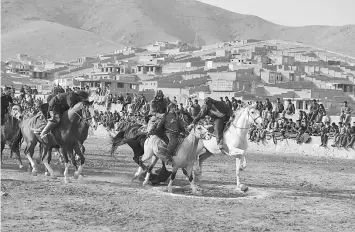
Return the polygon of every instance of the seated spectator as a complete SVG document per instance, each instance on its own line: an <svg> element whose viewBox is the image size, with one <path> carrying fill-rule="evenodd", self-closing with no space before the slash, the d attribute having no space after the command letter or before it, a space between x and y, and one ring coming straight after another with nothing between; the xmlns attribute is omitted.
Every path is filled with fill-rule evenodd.
<svg viewBox="0 0 355 232"><path fill-rule="evenodd" d="M352 111L353 111L348 105L347 101L344 101L344 105L341 109L340 120L342 123L346 123L346 122L350 121Z"/></svg>
<svg viewBox="0 0 355 232"><path fill-rule="evenodd" d="M345 127L344 127L342 122L339 122L338 130L336 134L334 136L334 143L331 145L332 147L339 146L341 139L345 132Z"/></svg>
<svg viewBox="0 0 355 232"><path fill-rule="evenodd" d="M320 135L321 135L321 144L320 146L326 147L327 145L328 140L330 131L331 130L330 123L328 122L326 122L325 125L322 123Z"/></svg>

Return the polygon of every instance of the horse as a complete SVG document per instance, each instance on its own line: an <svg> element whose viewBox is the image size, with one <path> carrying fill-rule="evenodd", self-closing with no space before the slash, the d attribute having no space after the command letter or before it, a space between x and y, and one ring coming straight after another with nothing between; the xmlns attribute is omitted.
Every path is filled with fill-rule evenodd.
<svg viewBox="0 0 355 232"><path fill-rule="evenodd" d="M19 163L19 168L22 169L23 165L20 154L20 150L22 138L22 135L21 130L19 124L20 121L16 118L16 114L12 115L12 111L7 113L4 116L4 124L1 125L1 162L2 164L2 159L3 151L5 147L5 144L8 144L10 148L11 154L10 158L14 154L12 153L16 153L18 159L20 164ZM17 110L22 108L18 105L14 105L13 107L15 113Z"/></svg>
<svg viewBox="0 0 355 232"><path fill-rule="evenodd" d="M194 194L198 194L198 192L194 182L193 172L193 168L194 164L197 159L197 153L198 141L201 139L210 139L208 130L201 126L202 125L198 125L193 128L189 134L182 142L178 147L176 151L176 155L172 157L173 161L172 167L172 172L169 183L168 188L168 192L172 193L172 185L176 175L177 171L181 168L186 176L189 180L193 195ZM158 160L158 158L163 161L166 161L166 151L167 143L160 138L156 135L153 135L146 139L144 146L144 154L142 157L141 161L144 162L151 158L151 163L148 168L147 173L143 185L144 186L148 183L151 172Z"/></svg>
<svg viewBox="0 0 355 232"><path fill-rule="evenodd" d="M247 136L251 123L262 123L262 119L259 111L253 106L246 106L246 107L238 109L233 116L234 117L228 128L225 129L223 136L223 148L222 152L219 148L215 137L209 140L204 139L199 142L197 150L198 156L198 165L195 174L198 179L202 173L202 165L204 161L213 155L218 155L222 154L230 156L234 156L236 159L236 168L237 190L247 191L248 187L240 183L240 171L246 169L246 160L245 153L248 147Z"/></svg>
<svg viewBox="0 0 355 232"><path fill-rule="evenodd" d="M90 120L95 127L97 123L93 117L89 117L94 114L94 110L92 106L93 101L86 105L82 102L75 104L74 107L63 113L59 125L54 129L52 133L54 137L49 135L48 140L49 144L45 143L30 125L32 118L23 120L21 124L21 129L26 141L26 146L25 153L32 167L32 174L35 175L37 174L36 166L32 158L36 144L40 142L43 147L43 151L41 155L41 158L47 170L45 175L49 175L54 179L56 178L54 174L53 170L50 166L52 148L56 147L60 147L61 149L65 164L64 179L65 183L69 183L68 172L69 165L68 160L68 153L76 170L74 174L74 178L80 178L85 160L79 145L87 138L89 126L92 125L87 121ZM73 151L74 150L80 158L80 164L78 168Z"/></svg>

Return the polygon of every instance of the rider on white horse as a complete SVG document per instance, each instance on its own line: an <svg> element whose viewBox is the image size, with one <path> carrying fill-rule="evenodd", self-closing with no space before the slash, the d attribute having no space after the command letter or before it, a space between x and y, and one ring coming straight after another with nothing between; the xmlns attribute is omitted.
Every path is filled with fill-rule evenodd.
<svg viewBox="0 0 355 232"><path fill-rule="evenodd" d="M181 132L185 132L185 130L180 120L179 116L177 112L177 105L174 103L170 103L168 107L167 112L159 123L156 128L156 130L159 130L162 126L164 129L165 135L168 137L169 141L166 154L167 164L172 163L172 160L173 154L178 144L178 137L180 133Z"/></svg>
<svg viewBox="0 0 355 232"><path fill-rule="evenodd" d="M188 128L189 130L202 119L207 115L214 119L214 130L219 148L221 151L223 148L222 140L223 138L223 132L225 124L229 121L230 117L233 116L233 112L231 108L228 107L225 103L221 101L217 101L209 97L208 97L206 98L205 99L205 103L202 108L200 112L189 127Z"/></svg>

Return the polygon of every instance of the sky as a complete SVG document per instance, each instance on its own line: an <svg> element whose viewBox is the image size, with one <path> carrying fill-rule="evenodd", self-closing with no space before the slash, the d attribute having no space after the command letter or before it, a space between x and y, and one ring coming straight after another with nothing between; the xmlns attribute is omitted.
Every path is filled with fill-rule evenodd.
<svg viewBox="0 0 355 232"><path fill-rule="evenodd" d="M254 15L277 24L288 26L322 25L339 26L351 24L355 24L355 0L198 0L208 4L217 6L234 12L243 14Z"/></svg>

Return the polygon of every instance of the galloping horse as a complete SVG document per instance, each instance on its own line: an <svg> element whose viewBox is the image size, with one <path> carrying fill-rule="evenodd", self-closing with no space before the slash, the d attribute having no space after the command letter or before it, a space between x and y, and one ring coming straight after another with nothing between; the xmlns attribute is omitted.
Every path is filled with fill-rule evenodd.
<svg viewBox="0 0 355 232"><path fill-rule="evenodd" d="M172 190L172 184L175 178L177 171L181 168L186 176L189 180L193 195L194 194L198 193L196 187L194 183L193 170L193 165L197 158L197 154L198 143L200 139L208 139L209 133L207 129L200 125L198 125L193 128L189 134L182 142L178 148L177 147L176 155L172 157L173 161L173 167L168 188L168 190L171 194ZM163 161L167 160L166 159L166 149L167 145L162 139L155 135L151 135L145 142L144 147L144 154L142 157L142 162L146 161L152 157L151 164L148 168L147 174L143 183L144 186L148 183L151 172L158 160L158 158Z"/></svg>
<svg viewBox="0 0 355 232"><path fill-rule="evenodd" d="M1 125L1 163L2 161L2 157L3 151L5 147L5 144L9 144L11 152L11 158L13 153L16 153L17 157L19 161L20 165L19 164L20 170L23 166L23 165L20 154L20 149L21 145L22 135L19 125L19 120L15 117L18 115L12 115L12 112L21 111L21 107L18 105L14 105L13 107L13 111L12 110L3 115L3 123L5 123Z"/></svg>
<svg viewBox="0 0 355 232"><path fill-rule="evenodd" d="M48 137L48 144L43 141L33 130L30 126L30 121L33 119L26 119L21 124L21 129L27 145L26 146L25 152L33 169L32 172L35 176L37 173L36 167L32 158L35 146L39 141L43 147L43 152L41 155L42 160L47 170L52 177L52 178L56 178L52 169L49 164L51 159L52 148L58 146L61 148L65 163L64 179L66 184L69 182L68 175L68 170L69 166L68 155L70 156L72 163L76 169L74 176L74 178L78 178L81 175L85 159L80 148L81 143L87 138L89 127L91 125L90 120L95 128L97 124L95 120L91 115L94 115L94 109L91 107L93 102L86 105L84 103L80 102L72 108L65 112L63 114L59 124L53 131L54 138L51 136ZM80 158L80 164L78 168L73 151L74 150Z"/></svg>
<svg viewBox="0 0 355 232"><path fill-rule="evenodd" d="M115 150L120 146L124 144L129 145L132 149L134 153L133 160L139 165L140 169L136 173L134 179L136 179L142 172L148 168L141 162L140 158L144 153L144 144L148 135L144 131L143 133L139 130L143 125L136 123L138 124L128 125L120 130L116 136L111 138L111 156L113 157ZM180 114L181 122L185 127L193 121L192 117L187 114ZM156 134L162 137L163 131L156 131ZM150 116L146 116L145 119L146 122L150 121ZM163 167L165 167L165 163L162 161ZM155 124L152 120L150 123Z"/></svg>
<svg viewBox="0 0 355 232"><path fill-rule="evenodd" d="M243 170L246 166L246 160L245 153L248 147L247 136L251 123L262 123L262 119L259 111L254 108L256 107L249 106L247 107L238 109L234 114L234 118L231 123L228 129L226 129L223 135L223 144L224 150L223 154L231 156L235 156L236 160L236 168L237 190L247 191L247 187L240 182L240 175L239 177L240 170ZM198 177L200 177L202 173L202 165L204 161L208 158L213 155L218 155L222 153L217 144L216 138L214 137L209 140L201 140L198 147L197 152L199 155L198 162L198 166L195 175ZM241 164L242 159L243 163Z"/></svg>

